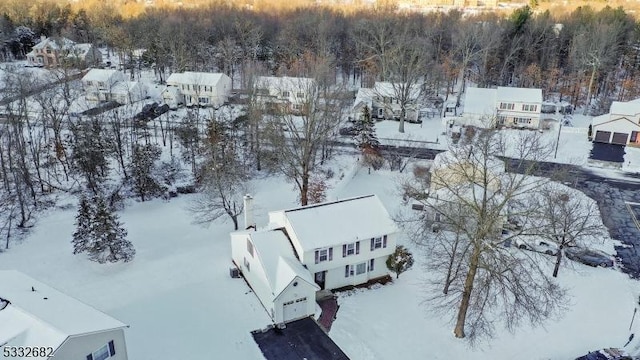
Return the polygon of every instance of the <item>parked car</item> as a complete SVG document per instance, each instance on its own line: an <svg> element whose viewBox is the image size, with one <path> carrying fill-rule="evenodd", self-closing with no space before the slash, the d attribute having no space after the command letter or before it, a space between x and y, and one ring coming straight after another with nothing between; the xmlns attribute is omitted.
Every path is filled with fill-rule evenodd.
<svg viewBox="0 0 640 360"><path fill-rule="evenodd" d="M571 247L565 249L565 254L568 259L579 262L583 264L595 267L614 267L614 262L613 258L609 255L601 251L597 250L580 247Z"/></svg>
<svg viewBox="0 0 640 360"><path fill-rule="evenodd" d="M614 348L609 348L591 352L587 354L579 357L574 360L635 360L639 357L634 357L627 355L624 351Z"/></svg>
<svg viewBox="0 0 640 360"><path fill-rule="evenodd" d="M356 127L349 126L349 127L340 128L339 130L339 134L343 136L353 136L357 135L357 131Z"/></svg>
<svg viewBox="0 0 640 360"><path fill-rule="evenodd" d="M521 238L516 238L513 243L516 246L520 249L532 251L548 255L553 256L557 255L558 251L557 245L552 243L538 240L539 241L528 241Z"/></svg>

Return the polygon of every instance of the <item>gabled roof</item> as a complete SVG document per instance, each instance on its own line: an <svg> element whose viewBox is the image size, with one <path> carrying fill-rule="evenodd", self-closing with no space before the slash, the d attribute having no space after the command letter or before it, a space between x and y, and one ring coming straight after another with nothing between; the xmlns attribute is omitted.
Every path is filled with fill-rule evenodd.
<svg viewBox="0 0 640 360"><path fill-rule="evenodd" d="M2 270L0 274L0 298L7 300L11 303L0 312L0 344L6 344L28 346L50 346L57 348L67 337L111 330L127 327L125 324L109 316L26 275L14 270Z"/></svg>
<svg viewBox="0 0 640 360"><path fill-rule="evenodd" d="M42 40L37 44L33 46L33 49L43 49L48 46L56 50L62 49L66 49L70 48L76 44L75 42L69 39L64 37L53 39L55 38L46 38Z"/></svg>
<svg viewBox="0 0 640 360"><path fill-rule="evenodd" d="M403 83L377 82L374 85L373 92L379 96L396 98L399 91L403 91L407 90L401 87ZM420 93L420 87L416 84L410 85L409 94L409 99L415 100L419 97Z"/></svg>
<svg viewBox="0 0 640 360"><path fill-rule="evenodd" d="M293 230L303 250L307 251L366 239L387 234L395 233L399 230L382 203L376 195L369 195L305 206L298 208L286 210L282 210Z"/></svg>
<svg viewBox="0 0 640 360"><path fill-rule="evenodd" d="M111 77L120 71L113 69L91 69L82 79L82 81L98 81L105 82L112 78Z"/></svg>
<svg viewBox="0 0 640 360"><path fill-rule="evenodd" d="M468 87L465 94L463 114L468 114L492 116L495 114L496 106L497 89L483 88Z"/></svg>
<svg viewBox="0 0 640 360"><path fill-rule="evenodd" d="M516 102L537 103L541 103L543 99L542 98L542 90L540 89L525 88L509 87L498 87L496 97L497 102Z"/></svg>
<svg viewBox="0 0 640 360"><path fill-rule="evenodd" d="M200 85L214 86L226 75L221 73L190 72L185 72L181 73L172 73L165 82L169 85L191 84Z"/></svg>
<svg viewBox="0 0 640 360"><path fill-rule="evenodd" d="M79 43L81 44L76 44L72 46L70 53L66 56L70 57L74 57L85 58L87 54L91 51L93 45L89 43Z"/></svg>
<svg viewBox="0 0 640 360"><path fill-rule="evenodd" d="M288 238L281 229L276 229L253 232L247 232L251 238L255 250L263 265L270 287L275 298L297 277L306 281L313 286L317 287L313 280L309 271L305 269L296 257L292 246Z"/></svg>
<svg viewBox="0 0 640 360"><path fill-rule="evenodd" d="M266 89L289 90L294 90L298 89L303 90L315 85L315 80L311 78L295 77L275 77L261 76L257 78L257 79L255 84L257 88Z"/></svg>
<svg viewBox="0 0 640 360"><path fill-rule="evenodd" d="M614 115L625 115L634 117L640 115L640 98L630 101L626 102L622 102L614 101L611 105L609 114Z"/></svg>
<svg viewBox="0 0 640 360"><path fill-rule="evenodd" d="M372 100L374 96L373 89L367 88L359 88L352 109L358 109L364 107L365 105L369 107L370 111L371 111L372 105Z"/></svg>

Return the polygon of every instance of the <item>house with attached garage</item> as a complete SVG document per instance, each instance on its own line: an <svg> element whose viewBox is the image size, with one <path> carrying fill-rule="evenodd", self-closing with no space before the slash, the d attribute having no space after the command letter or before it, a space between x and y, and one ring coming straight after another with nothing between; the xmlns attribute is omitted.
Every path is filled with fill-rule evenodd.
<svg viewBox="0 0 640 360"><path fill-rule="evenodd" d="M359 285L388 276L388 272L385 264L387 257L395 251L398 228L376 195L368 195L284 210L269 212L269 223L265 228L257 229L252 223L251 199L246 197L245 218L249 230L231 233L232 260L276 324L314 315L316 292L322 290L330 290Z"/></svg>
<svg viewBox="0 0 640 360"><path fill-rule="evenodd" d="M113 318L20 272L12 270L1 270L0 275L0 335L0 347L10 355L6 358L11 358L14 351L18 354L23 353L26 358L65 360L73 359L90 360L128 360L124 332L128 326ZM24 351L31 351L31 356L27 355Z"/></svg>
<svg viewBox="0 0 640 360"><path fill-rule="evenodd" d="M231 78L224 74L220 73L188 72L171 74L166 81L167 86L162 94L164 100L171 108L175 108L179 105L183 104L187 106L209 106L217 108L224 104L228 99L231 93L232 87Z"/></svg>
<svg viewBox="0 0 640 360"><path fill-rule="evenodd" d="M133 81L126 81L124 73L118 70L110 69L91 69L81 80L84 90L86 100L92 102L101 102L114 101L123 104L129 104L143 99L147 96L146 87L141 82Z"/></svg>
<svg viewBox="0 0 640 360"><path fill-rule="evenodd" d="M621 145L640 146L640 98L626 102L620 102L616 101L612 102L609 113L592 118L592 134L594 142Z"/></svg>
<svg viewBox="0 0 640 360"><path fill-rule="evenodd" d="M467 125L471 125L485 128L506 127L534 129L538 129L540 125L542 105L542 90L538 89L505 87L499 87L495 89L468 87L465 94L463 112L461 118L461 122Z"/></svg>

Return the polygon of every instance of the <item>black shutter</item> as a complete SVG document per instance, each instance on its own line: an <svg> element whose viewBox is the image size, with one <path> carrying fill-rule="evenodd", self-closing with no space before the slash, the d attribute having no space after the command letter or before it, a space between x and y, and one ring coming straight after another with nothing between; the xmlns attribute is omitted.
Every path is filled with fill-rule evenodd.
<svg viewBox="0 0 640 360"><path fill-rule="evenodd" d="M356 254L359 254L360 252L360 241L356 242Z"/></svg>
<svg viewBox="0 0 640 360"><path fill-rule="evenodd" d="M372 252L374 249L375 238L371 238L371 242L370 249Z"/></svg>
<svg viewBox="0 0 640 360"><path fill-rule="evenodd" d="M370 267L369 271L373 271L374 269L374 259L371 259L370 262Z"/></svg>
<svg viewBox="0 0 640 360"><path fill-rule="evenodd" d="M319 262L319 250L315 250L315 264L318 264Z"/></svg>
<svg viewBox="0 0 640 360"><path fill-rule="evenodd" d="M328 253L328 258L330 262L333 258L333 248L329 248Z"/></svg>
<svg viewBox="0 0 640 360"><path fill-rule="evenodd" d="M90 355L87 355L86 360L93 360L93 358L92 354L88 354Z"/></svg>
<svg viewBox="0 0 640 360"><path fill-rule="evenodd" d="M115 350L114 341L112 340L108 342L109 352L110 352L110 356L114 356L115 354Z"/></svg>
<svg viewBox="0 0 640 360"><path fill-rule="evenodd" d="M387 246L387 235L384 235L383 238L383 248L386 248Z"/></svg>
<svg viewBox="0 0 640 360"><path fill-rule="evenodd" d="M345 268L345 277L349 277L349 265L346 265Z"/></svg>
<svg viewBox="0 0 640 360"><path fill-rule="evenodd" d="M345 244L343 244L342 251L343 254L342 255L343 257L347 257L346 256L347 245Z"/></svg>

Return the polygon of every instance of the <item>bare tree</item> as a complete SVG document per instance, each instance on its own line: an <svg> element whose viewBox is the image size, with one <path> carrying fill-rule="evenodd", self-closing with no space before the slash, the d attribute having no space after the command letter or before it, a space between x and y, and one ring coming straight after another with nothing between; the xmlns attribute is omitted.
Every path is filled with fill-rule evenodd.
<svg viewBox="0 0 640 360"><path fill-rule="evenodd" d="M522 139L517 140L519 147L508 152L512 155L519 154L521 158L508 166L497 157L507 154L506 140L493 130L480 130L469 133L447 152L438 156L431 171L429 193L426 198L414 194L424 194L424 190L405 185L405 193L426 208L425 213L417 217L410 233L417 242L437 251L427 251L434 279L429 285L438 290L427 300L435 311L451 314L455 320L454 335L460 338L468 338L471 342L493 334L496 322L503 323L506 328L512 330L525 319L534 324L540 324L561 309L565 292L545 274L536 257L526 256L522 252L503 246L509 237L503 237L502 230L516 206L518 218L526 218L535 209L514 205L539 190L546 180L529 176L535 168L537 156L546 156L536 149L540 143L534 139L521 143ZM522 164L523 173L506 172L505 168L512 168ZM530 229L525 222L521 227L521 232ZM450 309L458 309L454 314ZM524 136L537 136L532 133Z"/></svg>
<svg viewBox="0 0 640 360"><path fill-rule="evenodd" d="M272 150L277 156L277 162L276 166L281 173L294 182L300 193L301 205L307 205L310 177L318 164L321 149L334 137L341 118L343 106L343 97L339 96L340 90L334 86L304 79L292 78L293 85L299 90L298 105L300 110L299 115L294 114L289 107L290 103L284 103L271 115L267 115L265 136Z"/></svg>
<svg viewBox="0 0 640 360"><path fill-rule="evenodd" d="M545 186L539 194L538 199L539 204L535 207L540 210L538 215L533 218L539 231L536 235L547 239L558 246L553 273L553 277L557 277L563 255L563 250L570 246L585 246L591 243L596 239L604 237L606 233L596 202L577 191L556 183L550 183Z"/></svg>

